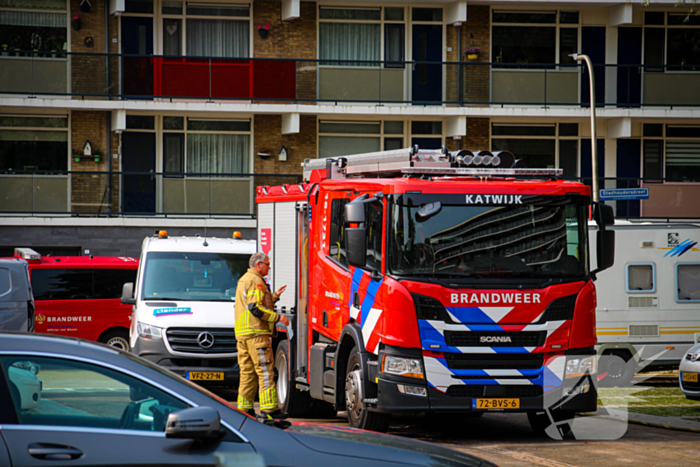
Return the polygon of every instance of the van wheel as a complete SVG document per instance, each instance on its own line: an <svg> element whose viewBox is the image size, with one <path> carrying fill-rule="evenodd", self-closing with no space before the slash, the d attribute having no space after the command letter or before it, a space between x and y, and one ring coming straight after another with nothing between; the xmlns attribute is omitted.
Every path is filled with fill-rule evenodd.
<svg viewBox="0 0 700 467"><path fill-rule="evenodd" d="M308 392L298 390L295 383L291 378L291 374L289 370L289 364L290 360L289 353L288 341L284 340L279 343L276 351L275 364L278 373L277 384L278 405L282 411L293 417L300 417L306 415L310 410L312 401Z"/></svg>
<svg viewBox="0 0 700 467"><path fill-rule="evenodd" d="M100 342L124 351L130 351L129 336L128 331L116 330L115 331L111 331L103 335L99 340Z"/></svg>
<svg viewBox="0 0 700 467"><path fill-rule="evenodd" d="M351 351L349 356L346 374L345 389L346 408L349 422L352 427L379 432L385 432L388 430L391 418L390 414L371 412L367 409L363 401L365 397L364 384L361 367L360 354L355 346Z"/></svg>
<svg viewBox="0 0 700 467"><path fill-rule="evenodd" d="M617 352L604 354L600 356L598 374L600 375L607 374L599 383L600 387L621 387L629 385L636 372L636 362L628 352Z"/></svg>

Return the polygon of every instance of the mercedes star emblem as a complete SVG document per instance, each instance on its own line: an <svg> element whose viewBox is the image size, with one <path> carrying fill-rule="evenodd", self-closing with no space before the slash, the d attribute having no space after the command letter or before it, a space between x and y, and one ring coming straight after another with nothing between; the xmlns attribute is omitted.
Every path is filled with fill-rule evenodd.
<svg viewBox="0 0 700 467"><path fill-rule="evenodd" d="M203 332L198 335L197 340L199 346L205 349L211 348L213 345L215 340L213 335L209 332Z"/></svg>

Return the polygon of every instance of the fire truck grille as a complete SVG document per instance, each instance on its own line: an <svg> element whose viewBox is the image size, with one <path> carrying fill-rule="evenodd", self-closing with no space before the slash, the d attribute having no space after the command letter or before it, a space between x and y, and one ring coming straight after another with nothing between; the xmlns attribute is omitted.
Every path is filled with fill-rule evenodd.
<svg viewBox="0 0 700 467"><path fill-rule="evenodd" d="M553 301L549 304L541 318L539 319L538 323L543 323L551 321L560 321L573 319L575 304L578 296L574 294L557 299Z"/></svg>
<svg viewBox="0 0 700 467"><path fill-rule="evenodd" d="M542 367L543 363L543 354L495 354L491 355L469 354L445 354L445 358L447 362L448 368L457 370L480 369L488 370L491 369L514 369L518 370L525 369L538 369Z"/></svg>
<svg viewBox="0 0 700 467"><path fill-rule="evenodd" d="M505 385L496 387L501 391L498 397L538 397L543 395L543 390L541 386L533 385ZM468 397L472 398L479 397L493 397L486 394L486 388L493 388L493 386L479 385L453 385L447 388L446 395L453 397Z"/></svg>
<svg viewBox="0 0 700 467"><path fill-rule="evenodd" d="M237 352L237 342L233 329L172 328L166 330L166 336L169 344L173 351L194 354L228 354ZM209 332L210 336L202 335ZM213 340L211 344L208 343Z"/></svg>
<svg viewBox="0 0 700 467"><path fill-rule="evenodd" d="M538 347L543 345L547 335L546 331L529 332L507 331L445 331L444 334L446 342L448 346L463 347Z"/></svg>
<svg viewBox="0 0 700 467"><path fill-rule="evenodd" d="M435 320L444 321L449 323L453 322L442 303L433 298L421 295L413 294L413 298L415 303L416 311L418 319Z"/></svg>

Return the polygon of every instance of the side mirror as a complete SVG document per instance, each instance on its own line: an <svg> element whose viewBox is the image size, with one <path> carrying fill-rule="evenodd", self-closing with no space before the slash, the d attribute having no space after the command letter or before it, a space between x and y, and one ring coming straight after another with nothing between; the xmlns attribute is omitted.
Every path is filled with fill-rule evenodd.
<svg viewBox="0 0 700 467"><path fill-rule="evenodd" d="M594 214L594 218L597 225L603 230L606 226L610 226L614 225L615 221L614 214L612 206L606 205L601 203L597 203L593 206L595 207Z"/></svg>
<svg viewBox="0 0 700 467"><path fill-rule="evenodd" d="M133 305L137 303L133 295L133 289L135 283L132 282L123 284L121 302L126 305Z"/></svg>
<svg viewBox="0 0 700 467"><path fill-rule="evenodd" d="M363 226L359 228L345 228L345 245L348 263L350 265L355 267L364 268L366 267L366 230Z"/></svg>
<svg viewBox="0 0 700 467"><path fill-rule="evenodd" d="M216 439L220 437L221 429L219 413L214 409L210 407L194 407L180 410L169 414L167 420L165 430L166 438L187 439Z"/></svg>
<svg viewBox="0 0 700 467"><path fill-rule="evenodd" d="M601 229L596 233L597 237L596 239L597 247L597 268L592 272L593 276L597 273L609 268L613 266L614 262L615 244L615 231L607 231Z"/></svg>
<svg viewBox="0 0 700 467"><path fill-rule="evenodd" d="M420 223L439 213L442 209L442 204L438 201L433 203L429 203L421 206L415 214L416 218Z"/></svg>
<svg viewBox="0 0 700 467"><path fill-rule="evenodd" d="M368 194L365 194L352 201L345 205L344 211L345 223L365 223L365 205L364 200L368 198Z"/></svg>

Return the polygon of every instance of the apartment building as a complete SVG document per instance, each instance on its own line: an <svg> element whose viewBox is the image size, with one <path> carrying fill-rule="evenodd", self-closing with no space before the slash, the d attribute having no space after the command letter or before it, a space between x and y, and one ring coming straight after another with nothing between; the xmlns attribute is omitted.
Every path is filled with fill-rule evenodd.
<svg viewBox="0 0 700 467"><path fill-rule="evenodd" d="M165 227L171 235L229 236L238 229L246 239L255 236L255 188L260 185L300 183L302 160L418 145L423 148L508 149L532 167L561 167L566 177L591 182L591 146L589 72L569 55L586 53L594 62L597 148L602 188L647 187L649 200L614 202L618 218L699 218L700 174L700 17L689 15L672 0L626 3L600 1L422 1L418 3L342 1L254 0L249 3L217 0L0 0L0 254L8 254L14 246L33 246L49 253L137 255L143 237Z"/></svg>

